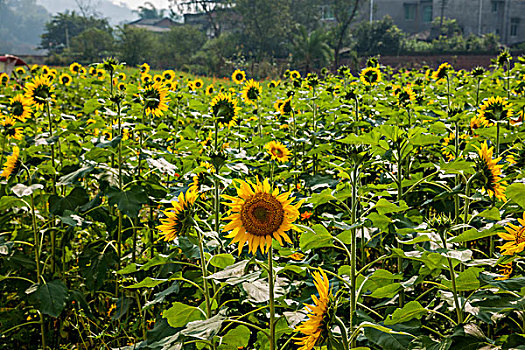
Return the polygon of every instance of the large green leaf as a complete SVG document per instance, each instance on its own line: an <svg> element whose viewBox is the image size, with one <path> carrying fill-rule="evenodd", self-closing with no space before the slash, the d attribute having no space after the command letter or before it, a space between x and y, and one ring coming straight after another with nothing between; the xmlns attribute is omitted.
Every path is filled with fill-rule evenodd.
<svg viewBox="0 0 525 350"><path fill-rule="evenodd" d="M38 306L37 305L38 310L44 314L49 315L53 317L57 317L60 315L64 308L68 299L68 290L65 284L60 280L55 280L41 285L40 284L31 296Z"/></svg>
<svg viewBox="0 0 525 350"><path fill-rule="evenodd" d="M75 212L75 209L81 206L89 201L89 196L87 192L84 188L79 187L75 187L66 197L61 197L57 195L51 195L49 198L49 210L51 214L62 216L66 210L73 212Z"/></svg>
<svg viewBox="0 0 525 350"><path fill-rule="evenodd" d="M514 183L507 187L505 192L507 197L518 204L524 209L525 209L525 184L521 183Z"/></svg>
<svg viewBox="0 0 525 350"><path fill-rule="evenodd" d="M222 337L221 344L218 349L221 350L239 349L247 346L250 338L251 332L249 328L242 325L230 330Z"/></svg>
<svg viewBox="0 0 525 350"><path fill-rule="evenodd" d="M208 319L192 321L187 324L185 329L180 333L194 338L206 340L211 339L217 334L221 328L223 322L226 318L226 310L223 309L216 315Z"/></svg>
<svg viewBox="0 0 525 350"><path fill-rule="evenodd" d="M138 283L132 285L124 287L130 289L141 288L152 288L167 281L167 279L158 279L147 277L145 279Z"/></svg>
<svg viewBox="0 0 525 350"><path fill-rule="evenodd" d="M137 187L133 189L128 191L121 191L117 189L114 189L108 193L108 200L110 205L117 205L118 209L124 214L130 217L138 217L139 212L143 205L148 202L148 197L144 190Z"/></svg>
<svg viewBox="0 0 525 350"><path fill-rule="evenodd" d="M479 274L484 270L481 268L471 267L466 270L462 272L460 272L456 278L456 291L469 291L478 289L480 286L480 282L478 278ZM441 283L451 290L452 290L452 282L448 280L442 279Z"/></svg>
<svg viewBox="0 0 525 350"><path fill-rule="evenodd" d="M319 224L315 224L310 230L306 230L301 234L300 239L300 247L302 251L307 251L313 249L329 247L333 247L333 238L324 226Z"/></svg>
<svg viewBox="0 0 525 350"><path fill-rule="evenodd" d="M205 318L204 313L199 308L191 306L178 302L174 302L171 308L163 312L163 318L166 318L169 325L174 328L183 327L187 325L190 322L198 320L201 320Z"/></svg>
<svg viewBox="0 0 525 350"><path fill-rule="evenodd" d="M419 319L428 312L426 309L422 307L420 303L416 301L411 301L401 308L396 309L392 314L388 316L384 323L386 325L391 325L408 321L414 318Z"/></svg>
<svg viewBox="0 0 525 350"><path fill-rule="evenodd" d="M378 213L382 215L391 213L395 213L404 211L408 209L408 207L404 201L401 201L400 206L390 202L384 198L380 198L382 199L379 199L374 207L378 212Z"/></svg>

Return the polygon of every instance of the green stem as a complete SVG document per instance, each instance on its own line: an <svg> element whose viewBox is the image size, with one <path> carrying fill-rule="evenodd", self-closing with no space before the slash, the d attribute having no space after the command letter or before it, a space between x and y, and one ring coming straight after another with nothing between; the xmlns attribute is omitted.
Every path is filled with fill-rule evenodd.
<svg viewBox="0 0 525 350"><path fill-rule="evenodd" d="M351 269L350 274L351 287L350 302L350 326L351 332L353 332L354 326L354 319L356 311L356 300L357 302L356 293L356 266L357 262L356 253L356 245L357 243L355 221L356 222L358 200L357 195L357 185L358 165L355 165L353 173L352 186L351 218L351 222L353 226L351 233L351 246L350 259L351 257L350 265ZM352 342L351 346L355 348L355 338ZM345 348L348 348L348 344L347 344Z"/></svg>
<svg viewBox="0 0 525 350"><path fill-rule="evenodd" d="M459 158L459 146L460 148L459 141L459 124L457 120L455 123L455 159L458 160ZM454 223L457 224L459 220L459 194L456 193L454 196L455 214L455 218ZM459 175L458 173L455 177L455 186L457 187L459 183Z"/></svg>
<svg viewBox="0 0 525 350"><path fill-rule="evenodd" d="M398 197L398 203L400 206L400 202L403 196L402 177L402 163L401 146L398 149L398 160L397 175ZM399 306L403 308L405 296L404 294L404 290L401 290L399 296ZM398 256L397 261L397 269L398 273L402 274L402 258ZM396 238L397 244L397 248L402 249L401 243Z"/></svg>
<svg viewBox="0 0 525 350"><path fill-rule="evenodd" d="M457 324L461 324L463 321L463 315L459 301L456 282L456 277L455 272L451 258L447 256L448 265L451 278L452 289L454 300L457 317ZM440 232L441 240L442 238L443 247L446 251L447 248L446 237L445 238L446 232Z"/></svg>
<svg viewBox="0 0 525 350"><path fill-rule="evenodd" d="M206 306L206 310L207 318L211 318L212 313L207 280L208 273L206 259L204 253L203 243L204 239L202 234L200 230L196 230L198 237L199 245L199 249L201 261L201 270L203 278L204 292Z"/></svg>
<svg viewBox="0 0 525 350"><path fill-rule="evenodd" d="M270 246L268 254L268 270L269 292L270 318L269 326L270 332L270 350L276 350L275 335L275 310L274 291L274 287L273 264L273 248Z"/></svg>
<svg viewBox="0 0 525 350"><path fill-rule="evenodd" d="M343 347L344 349L348 349L355 348L356 346L356 338L353 338L352 342L351 347L349 347L347 331L346 326L345 326L343 321L337 316L335 316L335 320L336 324L338 324L341 330L342 339L343 343Z"/></svg>

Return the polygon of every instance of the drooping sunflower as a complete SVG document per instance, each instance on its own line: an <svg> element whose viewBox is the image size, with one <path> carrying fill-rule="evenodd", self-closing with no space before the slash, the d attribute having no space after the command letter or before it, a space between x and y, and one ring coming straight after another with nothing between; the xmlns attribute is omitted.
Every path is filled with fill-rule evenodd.
<svg viewBox="0 0 525 350"><path fill-rule="evenodd" d="M18 161L20 152L19 147L15 146L14 145L12 155L8 156L7 155L6 161L4 164L3 170L1 174L0 175L1 176L7 179L13 172L16 168L18 164Z"/></svg>
<svg viewBox="0 0 525 350"><path fill-rule="evenodd" d="M286 162L289 160L289 156L291 153L287 148L287 147L280 142L276 141L270 141L264 147L270 155L272 160L273 160L281 162Z"/></svg>
<svg viewBox="0 0 525 350"><path fill-rule="evenodd" d="M43 110L46 103L46 99L53 98L53 94L54 88L50 81L49 77L43 76L40 76L33 78L31 82L27 84L25 90L25 94L26 98L30 100L37 110Z"/></svg>
<svg viewBox="0 0 525 350"><path fill-rule="evenodd" d="M211 84L207 86L205 90L205 94L209 96L211 96L214 92L215 91L214 88L213 84Z"/></svg>
<svg viewBox="0 0 525 350"><path fill-rule="evenodd" d="M67 86L71 85L72 81L72 79L70 75L65 73L63 73L59 78L60 83L66 86Z"/></svg>
<svg viewBox="0 0 525 350"><path fill-rule="evenodd" d="M15 126L16 122L14 118L6 115L4 118L1 122L2 125L4 129L5 135L9 138L13 138L17 140L21 140L22 138L22 130L24 130L20 127L16 128Z"/></svg>
<svg viewBox="0 0 525 350"><path fill-rule="evenodd" d="M411 86L407 85L409 86L400 87L398 86L394 87L393 92L394 94L397 98L397 105L406 107L407 106L411 103L416 100L416 96Z"/></svg>
<svg viewBox="0 0 525 350"><path fill-rule="evenodd" d="M482 117L491 122L495 122L509 119L513 116L512 104L509 103L506 98L502 98L498 96L496 97L491 97L483 102L480 108L479 117Z"/></svg>
<svg viewBox="0 0 525 350"><path fill-rule="evenodd" d="M262 88L258 82L256 82L252 79L249 79L245 84L242 91L242 96L245 102L249 104L256 104L256 102L260 97L262 93Z"/></svg>
<svg viewBox="0 0 525 350"><path fill-rule="evenodd" d="M232 75L232 80L237 84L242 84L246 78L246 75L244 71L238 69L234 71L234 72Z"/></svg>
<svg viewBox="0 0 525 350"><path fill-rule="evenodd" d="M449 136L445 137L445 138L442 144L442 153L445 157L447 161L451 161L455 159L455 151L453 148L452 151L449 147L450 144L454 145L455 143L455 133L450 133ZM460 134L462 135L459 135L460 143L460 150L464 149L465 143L468 143L468 135L464 134ZM462 141L467 141L465 142Z"/></svg>
<svg viewBox="0 0 525 350"><path fill-rule="evenodd" d="M518 226L510 223L505 227L506 233L498 233L499 237L507 241L509 241L499 247L503 255L513 255L519 253L525 249L525 211L522 219L518 219L518 221L521 226Z"/></svg>
<svg viewBox="0 0 525 350"><path fill-rule="evenodd" d="M478 115L473 116L470 121L470 131L473 135L474 134L476 129L481 128L488 127L493 125L493 123L491 123L482 115L478 114Z"/></svg>
<svg viewBox="0 0 525 350"><path fill-rule="evenodd" d="M447 76L449 71L452 70L452 66L449 63L445 62L440 65L437 70L433 72L431 76L432 78L433 79L439 81Z"/></svg>
<svg viewBox="0 0 525 350"><path fill-rule="evenodd" d="M175 77L176 74L175 73L173 70L165 70L162 74L163 78L168 81L172 81Z"/></svg>
<svg viewBox="0 0 525 350"><path fill-rule="evenodd" d="M378 83L382 80L381 73L380 69L377 67L368 67L363 70L360 74L360 79L363 84L370 86L376 85Z"/></svg>
<svg viewBox="0 0 525 350"><path fill-rule="evenodd" d="M169 103L168 90L162 83L158 82L154 84L149 85L144 88L142 92L142 96L144 101L146 113L159 117L163 115L164 112L168 110L167 101Z"/></svg>
<svg viewBox="0 0 525 350"><path fill-rule="evenodd" d="M139 68L140 72L143 74L148 74L149 70L150 72L150 68L149 64L145 63L143 63Z"/></svg>
<svg viewBox="0 0 525 350"><path fill-rule="evenodd" d="M214 97L210 103L211 110L213 115L218 119L220 125L225 126L229 128L237 124L237 116L240 109L237 105L237 100L233 98L230 93L220 93L215 97Z"/></svg>
<svg viewBox="0 0 525 350"><path fill-rule="evenodd" d="M226 195L221 196L232 202L224 204L230 207L229 215L225 220L231 221L223 228L223 232L233 231L225 237L233 239L231 244L239 242L238 252L240 254L246 242L248 243L249 251L255 254L259 248L262 253L268 252L272 244L272 239L275 238L282 247L283 241L292 243L286 231L292 230L301 231L292 223L300 216L299 209L304 200L299 201L295 205L291 204L295 197L289 198L290 192L279 194L279 188L272 189L268 179L260 182L258 178L255 184L250 181L237 180L239 184L237 188L237 197Z"/></svg>
<svg viewBox="0 0 525 350"><path fill-rule="evenodd" d="M80 72L82 67L79 63L75 62L69 66L69 70L70 70L72 74L77 74L77 76Z"/></svg>
<svg viewBox="0 0 525 350"><path fill-rule="evenodd" d="M19 94L14 97L10 99L8 108L11 115L22 122L26 122L26 121L31 115L32 110L31 107L31 101L22 94Z"/></svg>
<svg viewBox="0 0 525 350"><path fill-rule="evenodd" d="M160 220L162 224L156 227L162 232L164 241L173 241L177 236L185 233L187 229L191 227L193 214L194 205L198 197L198 193L189 190L184 193L180 193L176 201L172 201L172 207L162 212L166 215L166 218Z"/></svg>
<svg viewBox="0 0 525 350"><path fill-rule="evenodd" d="M306 305L308 312L308 319L296 327L294 331L304 334L304 337L294 338L296 340L295 344L302 346L297 350L311 350L317 345L321 344L326 335L329 325L327 321L328 311L331 301L331 295L332 293L329 287L329 281L325 272L321 269L313 273L314 283L319 296L311 295L314 305Z"/></svg>
<svg viewBox="0 0 525 350"><path fill-rule="evenodd" d="M493 155L494 147L488 148L488 143L483 143L479 151L479 158L477 162L477 169L482 179L482 187L488 194L491 197L495 196L497 199L506 200L505 191L507 184L502 178L502 170L503 165L498 165L498 163L503 157L499 157L493 160Z"/></svg>
<svg viewBox="0 0 525 350"><path fill-rule="evenodd" d="M214 173L215 170L211 164L207 162L201 162L199 168L202 168L192 178L193 181L189 189L190 190L200 194L203 199L206 199L206 192L212 188L213 184L210 180L209 177L210 174Z"/></svg>

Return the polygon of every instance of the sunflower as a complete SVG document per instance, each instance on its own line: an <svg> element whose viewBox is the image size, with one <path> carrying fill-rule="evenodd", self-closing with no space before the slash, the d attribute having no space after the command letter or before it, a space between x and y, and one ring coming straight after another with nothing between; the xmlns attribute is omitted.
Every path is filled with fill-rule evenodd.
<svg viewBox="0 0 525 350"><path fill-rule="evenodd" d="M175 81L165 81L164 84L166 88L170 91L175 91L177 88L177 82Z"/></svg>
<svg viewBox="0 0 525 350"><path fill-rule="evenodd" d="M451 161L455 159L455 156L454 151L451 151L448 146L452 143L454 146L455 142L455 133L450 133L449 136L445 137L445 138L442 144L442 153L448 161ZM459 135L460 140L460 145L464 145L464 144L461 140L467 141L468 144L468 135L464 134L460 134L462 135Z"/></svg>
<svg viewBox="0 0 525 350"><path fill-rule="evenodd" d="M190 190L200 194L203 199L206 198L205 194L211 187L204 185L212 185L208 178L209 178L209 174L214 173L214 168L210 163L206 162L201 162L199 168L203 168L193 176L193 182L189 189Z"/></svg>
<svg viewBox="0 0 525 350"><path fill-rule="evenodd" d="M163 81L164 80L163 76L159 75L160 74L155 74L153 77L153 81L157 83L159 83Z"/></svg>
<svg viewBox="0 0 525 350"><path fill-rule="evenodd" d="M69 66L69 70L70 70L72 74L77 74L77 76L80 72L82 67L79 63L75 62Z"/></svg>
<svg viewBox="0 0 525 350"><path fill-rule="evenodd" d="M50 74L50 70L48 66L46 65L45 65L41 67L41 74L44 75L48 75Z"/></svg>
<svg viewBox="0 0 525 350"><path fill-rule="evenodd" d="M275 88L276 87L280 84L280 80L271 80L271 82L269 82L267 86L271 89L271 88Z"/></svg>
<svg viewBox="0 0 525 350"><path fill-rule="evenodd" d="M452 67L449 63L445 62L440 65L437 70L433 72L431 76L432 78L433 79L439 81L442 79L443 79L448 76L448 71L452 69Z"/></svg>
<svg viewBox="0 0 525 350"><path fill-rule="evenodd" d="M300 73L296 70L293 70L289 72L289 75L290 79L295 80L300 78L301 77Z"/></svg>
<svg viewBox="0 0 525 350"><path fill-rule="evenodd" d="M232 75L232 80L237 84L242 84L246 78L246 75L244 71L238 69L234 71L234 72Z"/></svg>
<svg viewBox="0 0 525 350"><path fill-rule="evenodd" d="M205 90L205 94L209 96L213 94L214 92L214 88L213 84L211 84L207 86Z"/></svg>
<svg viewBox="0 0 525 350"><path fill-rule="evenodd" d="M117 85L117 89L120 91L125 91L126 89L126 84L122 82L119 82Z"/></svg>
<svg viewBox="0 0 525 350"><path fill-rule="evenodd" d="M505 264L501 265L497 265L499 266L499 274L502 276L500 277L495 278L495 280L505 280L509 279L513 271L513 263L512 262Z"/></svg>
<svg viewBox="0 0 525 350"><path fill-rule="evenodd" d="M24 122L30 117L32 112L31 105L31 101L22 94L19 94L14 97L10 99L10 102L8 107L10 114L22 122Z"/></svg>
<svg viewBox="0 0 525 350"><path fill-rule="evenodd" d="M498 96L499 97L491 97L483 102L480 108L479 116L484 118L492 122L510 119L513 115L512 104L509 103L506 98L502 98Z"/></svg>
<svg viewBox="0 0 525 350"><path fill-rule="evenodd" d="M194 85L196 89L199 89L203 87L204 85L204 83L202 79L197 79L195 80L194 81Z"/></svg>
<svg viewBox="0 0 525 350"><path fill-rule="evenodd" d="M102 81L103 80L105 79L105 75L106 71L103 69L96 69L96 73L97 79Z"/></svg>
<svg viewBox="0 0 525 350"><path fill-rule="evenodd" d="M25 96L35 106L37 110L43 110L44 106L46 103L46 99L53 98L52 92L53 94L54 89L49 78L44 76L40 76L33 78L31 82L26 85L25 92Z"/></svg>
<svg viewBox="0 0 525 350"><path fill-rule="evenodd" d="M416 100L416 96L411 86L405 86L401 88L400 86L395 86L393 90L394 96L398 97L397 98L397 105L404 106L406 106L405 107L411 103Z"/></svg>
<svg viewBox="0 0 525 350"><path fill-rule="evenodd" d="M278 100L274 103L274 108L276 112L281 113L281 108L284 102L285 101L280 99Z"/></svg>
<svg viewBox="0 0 525 350"><path fill-rule="evenodd" d="M89 75L93 76L97 74L96 73L97 69L95 67L91 66L88 71Z"/></svg>
<svg viewBox="0 0 525 350"><path fill-rule="evenodd" d="M281 162L285 162L289 160L289 156L291 153L281 142L271 141L264 146L264 147L270 155L272 160L275 160Z"/></svg>
<svg viewBox="0 0 525 350"><path fill-rule="evenodd" d="M371 86L375 85L378 83L382 80L381 76L381 72L379 68L377 67L368 67L368 68L363 69L360 75L360 79L363 84Z"/></svg>
<svg viewBox="0 0 525 350"><path fill-rule="evenodd" d="M22 138L22 128L15 128L15 124L16 122L14 118L10 116L4 116L4 118L1 122L1 123L4 128L5 135L9 138L13 138L17 140L21 140Z"/></svg>
<svg viewBox="0 0 525 350"><path fill-rule="evenodd" d="M237 115L240 109L237 105L237 100L233 98L230 93L220 93L215 97L214 97L210 103L212 113L218 120L221 125L229 127L236 125Z"/></svg>
<svg viewBox="0 0 525 350"><path fill-rule="evenodd" d="M10 78L8 77L10 76L5 73L0 73L0 85L7 86L8 83Z"/></svg>
<svg viewBox="0 0 525 350"><path fill-rule="evenodd" d="M71 85L72 81L72 80L71 76L65 73L63 73L59 78L60 83L66 86L67 86Z"/></svg>
<svg viewBox="0 0 525 350"><path fill-rule="evenodd" d="M163 78L168 81L172 81L175 77L175 72L172 70L165 70L162 74Z"/></svg>
<svg viewBox="0 0 525 350"><path fill-rule="evenodd" d="M150 71L150 67L147 63L143 63L139 68L139 69L142 74L146 74Z"/></svg>
<svg viewBox="0 0 525 350"><path fill-rule="evenodd" d="M22 75L26 73L25 69L22 67L17 67L15 70L16 74L18 75Z"/></svg>
<svg viewBox="0 0 525 350"><path fill-rule="evenodd" d="M82 76L84 76L88 73L87 72L86 68L82 67L81 66L79 74Z"/></svg>
<svg viewBox="0 0 525 350"><path fill-rule="evenodd" d="M504 245L500 246L499 247L503 255L512 255L516 253L519 253L525 249L525 211L522 219L517 219L521 227L510 223L505 227L506 233L498 233L499 237L507 241Z"/></svg>
<svg viewBox="0 0 525 350"><path fill-rule="evenodd" d="M501 179L502 173L501 168L502 170L503 165L498 165L498 162L503 158L501 157L494 159L492 158L494 149L494 147L488 148L487 143L483 143L479 151L479 159L477 163L477 169L483 180L482 187L488 193L490 197L494 196L498 199L506 200L505 192L506 182Z"/></svg>
<svg viewBox="0 0 525 350"><path fill-rule="evenodd" d="M492 126L493 124L488 121L483 115L478 114L478 115L473 116L470 121L470 130L474 135L474 131L479 128Z"/></svg>
<svg viewBox="0 0 525 350"><path fill-rule="evenodd" d="M166 218L160 220L162 224L156 227L162 232L164 241L172 241L179 235L184 234L188 228L192 225L193 208L199 193L189 190L184 193L180 193L176 201L172 201L172 207L162 212L166 215Z"/></svg>
<svg viewBox="0 0 525 350"><path fill-rule="evenodd" d="M4 164L3 172L0 175L1 176L6 178L7 179L13 172L16 168L18 164L19 153L20 153L19 147L15 146L14 145L12 155L8 156L7 155L6 161Z"/></svg>
<svg viewBox="0 0 525 350"><path fill-rule="evenodd" d="M191 81L191 80L187 82L187 86L189 91L192 92L196 90L196 88L194 82L195 81Z"/></svg>
<svg viewBox="0 0 525 350"><path fill-rule="evenodd" d="M119 72L117 76L118 80L122 80L120 81L126 80L126 78L127 78L125 73L123 72Z"/></svg>
<svg viewBox="0 0 525 350"><path fill-rule="evenodd" d="M292 104L291 103L292 97L289 97L280 104L280 108L279 110L281 114L285 115L289 114L293 112Z"/></svg>
<svg viewBox="0 0 525 350"><path fill-rule="evenodd" d="M296 338L295 344L301 346L298 350L312 350L316 345L321 343L326 336L326 332L328 327L327 317L331 299L331 291L329 287L329 281L325 272L321 269L313 273L314 283L319 296L311 295L314 305L306 305L308 312L308 319L296 327L294 331L304 334L304 337Z"/></svg>
<svg viewBox="0 0 525 350"><path fill-rule="evenodd" d="M262 93L262 89L259 83L254 81L253 79L249 79L245 84L242 91L242 96L245 102L249 104L255 104L256 102L260 97Z"/></svg>
<svg viewBox="0 0 525 350"><path fill-rule="evenodd" d="M158 82L145 88L142 92L142 96L144 100L146 113L151 114L158 117L162 116L164 112L168 110L167 102L169 102L169 98L167 96L168 90L162 83Z"/></svg>
<svg viewBox="0 0 525 350"><path fill-rule="evenodd" d="M150 74L146 73L142 74L141 75L141 82L144 84L148 84L152 82L152 76Z"/></svg>
<svg viewBox="0 0 525 350"><path fill-rule="evenodd" d="M232 243L239 242L238 251L240 255L245 243L248 243L249 251L255 254L259 248L263 253L268 251L272 244L272 238L276 239L282 247L284 241L292 243L285 231L292 230L301 231L292 223L300 216L299 209L304 200L299 201L294 205L290 204L296 197L289 198L290 192L280 194L278 189L272 189L267 178L261 183L258 178L256 184L239 180L237 191L238 198L223 194L223 198L232 201L224 204L230 207L229 216L225 219L231 221L223 228L223 232L233 230L226 238L233 238Z"/></svg>

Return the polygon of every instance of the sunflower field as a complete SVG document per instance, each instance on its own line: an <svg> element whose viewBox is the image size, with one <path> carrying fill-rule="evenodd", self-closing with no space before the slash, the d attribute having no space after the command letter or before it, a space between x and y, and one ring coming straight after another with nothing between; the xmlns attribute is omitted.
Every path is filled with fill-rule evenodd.
<svg viewBox="0 0 525 350"><path fill-rule="evenodd" d="M225 79L196 77L175 71L153 72L147 64L130 68L112 58L88 66L16 68L15 76L0 75L1 146L0 165L0 349L244 349L248 350L447 349L525 349L525 125L525 60L503 51L488 69L456 70L447 62L435 69L396 71L371 58L360 72L346 68L307 74L287 70L278 80L253 81L241 68Z"/></svg>

